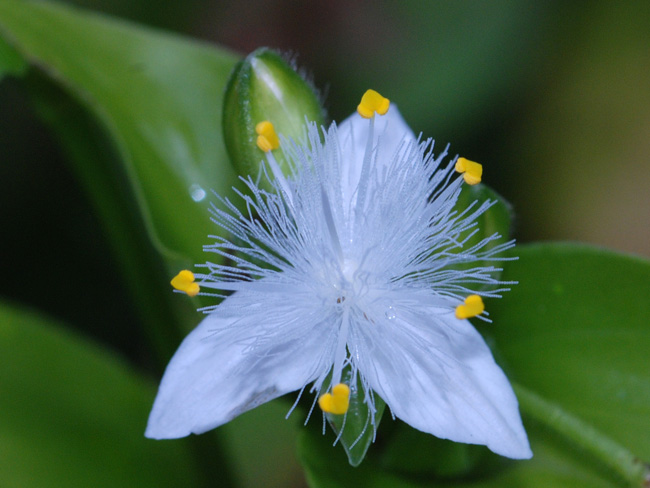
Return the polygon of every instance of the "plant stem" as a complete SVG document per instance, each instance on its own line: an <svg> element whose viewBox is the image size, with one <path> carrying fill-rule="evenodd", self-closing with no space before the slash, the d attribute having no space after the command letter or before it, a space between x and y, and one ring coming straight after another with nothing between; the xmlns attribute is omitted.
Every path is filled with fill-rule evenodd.
<svg viewBox="0 0 650 488"><path fill-rule="evenodd" d="M639 488L650 488L650 465L644 462L627 449L582 420L570 414L557 404L550 402L524 387L513 383L513 387L519 400L521 411L531 418L549 428L576 446L587 452L626 481L630 487Z"/></svg>

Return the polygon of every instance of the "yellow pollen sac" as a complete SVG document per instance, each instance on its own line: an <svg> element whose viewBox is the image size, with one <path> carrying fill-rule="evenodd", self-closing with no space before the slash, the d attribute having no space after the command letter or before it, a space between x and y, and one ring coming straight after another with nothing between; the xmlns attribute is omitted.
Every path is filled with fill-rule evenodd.
<svg viewBox="0 0 650 488"><path fill-rule="evenodd" d="M380 115L384 115L388 111L390 103L389 99L385 98L377 92L369 88L363 95L360 103L357 108L358 113L365 118L373 118L375 111Z"/></svg>
<svg viewBox="0 0 650 488"><path fill-rule="evenodd" d="M482 313L485 309L485 307L481 297L478 295L469 295L465 300L463 305L457 306L455 314L457 319L465 319L469 318L474 317Z"/></svg>
<svg viewBox="0 0 650 488"><path fill-rule="evenodd" d="M482 172L482 165L478 163L471 161L461 157L457 161L455 167L456 171L463 174L464 179L467 184L472 185L477 184L481 182Z"/></svg>
<svg viewBox="0 0 650 488"><path fill-rule="evenodd" d="M346 384L340 383L332 387L332 393L327 393L321 396L318 401L320 407L324 412L339 415L344 414L347 412L349 405L349 399L350 389Z"/></svg>
<svg viewBox="0 0 650 488"><path fill-rule="evenodd" d="M193 273L188 270L181 270L171 281L171 285L176 289L184 292L188 295L193 297L199 293L200 289L199 284L194 282L195 278Z"/></svg>
<svg viewBox="0 0 650 488"><path fill-rule="evenodd" d="M268 121L262 121L256 125L255 131L258 135L257 140L257 145L262 151L267 152L279 148L280 142L272 123Z"/></svg>

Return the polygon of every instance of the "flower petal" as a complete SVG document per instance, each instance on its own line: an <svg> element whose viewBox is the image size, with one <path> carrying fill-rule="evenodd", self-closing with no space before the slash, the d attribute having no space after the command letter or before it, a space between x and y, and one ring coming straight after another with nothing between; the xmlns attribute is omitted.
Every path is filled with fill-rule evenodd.
<svg viewBox="0 0 650 488"><path fill-rule="evenodd" d="M531 458L532 454L519 414L517 400L506 377L493 358L491 352L478 332L468 321L456 319L451 312L439 309L416 312L396 306L394 320L378 321L371 327L367 326L355 328L354 333L359 341L359 369L372 389L380 395L390 407L394 415L420 430L452 441L485 445L495 453L517 459Z"/></svg>
<svg viewBox="0 0 650 488"><path fill-rule="evenodd" d="M346 205L352 201L352 196L358 187L366 152L370 126L369 121L355 112L338 125L338 133L342 158L341 163L341 170L343 201ZM396 105L392 104L385 115L374 117L373 149L379 144L381 149L376 152L376 159L374 167L379 170L388 166L398 153L411 143L416 141L415 136L402 117Z"/></svg>
<svg viewBox="0 0 650 488"><path fill-rule="evenodd" d="M403 119L396 105L392 104L386 115L374 117L374 129L373 146L375 146L379 138L381 138L381 150L378 154L378 163L389 163L403 142L407 144L416 141L415 135ZM346 158L350 165L361 168L365 153L370 125L368 121L355 112L337 126L341 145L341 152Z"/></svg>
<svg viewBox="0 0 650 488"><path fill-rule="evenodd" d="M237 292L222 303L216 311L207 316L184 340L167 367L150 415L145 435L154 439L183 437L193 433L199 434L224 424L240 414L286 393L300 389L328 369L331 362L323 362L329 343L328 328L306 323L304 315L296 317L295 310L287 309L278 312L277 297L269 302L269 295Z"/></svg>

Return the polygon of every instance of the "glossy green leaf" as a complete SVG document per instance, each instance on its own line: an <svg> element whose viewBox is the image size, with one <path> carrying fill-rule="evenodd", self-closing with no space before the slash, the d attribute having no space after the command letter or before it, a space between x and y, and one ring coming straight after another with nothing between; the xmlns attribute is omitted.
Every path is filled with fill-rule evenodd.
<svg viewBox="0 0 650 488"><path fill-rule="evenodd" d="M212 47L49 2L27 2L9 0L0 2L0 37L31 66L23 78L39 113L58 137L105 227L107 236L118 253L121 266L161 364L167 361L187 330L201 319L193 310L197 304L170 291L169 279L180 269L205 260L202 248L208 234L220 231L208 221L209 190L227 196L236 176L227 158L221 130L222 95L230 71L237 60L233 55Z"/></svg>
<svg viewBox="0 0 650 488"><path fill-rule="evenodd" d="M123 363L104 350L71 334L49 319L0 302L0 444L0 485L6 488L43 488L81 486L104 487L128 486L149 487L201 486L187 441L163 443L145 439L143 433L154 390L153 385L140 378Z"/></svg>
<svg viewBox="0 0 650 488"><path fill-rule="evenodd" d="M495 340L498 356L515 381L595 428L642 459L650 461L650 371L648 360L650 341L650 262L643 259L596 248L566 244L519 246L515 252L521 259L508 264L503 279L520 281L503 299L490 301L487 305L495 324L490 331Z"/></svg>
<svg viewBox="0 0 650 488"><path fill-rule="evenodd" d="M650 372L648 358L650 342L650 261L597 248L564 244L519 246L514 253L519 255L519 260L508 264L503 278L518 280L519 284L502 299L489 301L489 309L494 322L492 332L505 365L522 385L563 406L610 435L645 459L650 459Z"/></svg>
<svg viewBox="0 0 650 488"><path fill-rule="evenodd" d="M22 56L9 44L0 37L0 82L4 76L8 74L15 75L22 75L27 68L27 64Z"/></svg>
<svg viewBox="0 0 650 488"><path fill-rule="evenodd" d="M76 10L49 2L28 2L7 0L0 3L0 32L30 65L40 69L97 118L120 157L125 177L122 190L132 194L152 242L172 267L199 261L205 236L211 231L207 218L208 192L212 190L227 196L236 177L227 159L221 131L222 94L229 74L237 58L216 48ZM95 161L84 161L84 165L93 165Z"/></svg>

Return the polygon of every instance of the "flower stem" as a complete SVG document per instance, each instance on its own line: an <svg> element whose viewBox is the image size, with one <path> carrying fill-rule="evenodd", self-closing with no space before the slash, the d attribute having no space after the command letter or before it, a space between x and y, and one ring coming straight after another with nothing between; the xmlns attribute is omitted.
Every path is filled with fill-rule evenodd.
<svg viewBox="0 0 650 488"><path fill-rule="evenodd" d="M644 462L627 449L582 420L570 414L557 404L550 402L524 387L513 383L513 387L519 400L521 410L526 415L557 433L575 446L580 448L595 458L626 481L630 487L639 488L650 488L650 465Z"/></svg>

